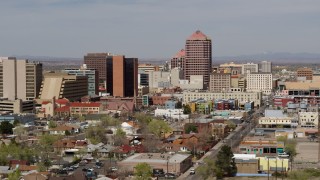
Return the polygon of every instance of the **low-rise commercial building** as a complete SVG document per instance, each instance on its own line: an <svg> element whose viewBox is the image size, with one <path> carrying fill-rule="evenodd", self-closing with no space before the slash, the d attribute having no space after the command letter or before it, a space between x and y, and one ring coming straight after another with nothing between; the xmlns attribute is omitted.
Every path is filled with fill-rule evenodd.
<svg viewBox="0 0 320 180"><path fill-rule="evenodd" d="M176 154L170 155L172 154L152 153L139 153L133 155L118 163L119 167L124 167L128 170L130 171L134 171L134 167L139 163L148 163L152 168L153 169L163 169L164 172L178 174L186 172L192 165L192 155L188 154Z"/></svg>
<svg viewBox="0 0 320 180"><path fill-rule="evenodd" d="M288 128L292 127L296 127L298 125L297 120L296 120L292 117L261 117L259 120L259 125L263 127L271 128L282 127L288 127Z"/></svg>
<svg viewBox="0 0 320 180"><path fill-rule="evenodd" d="M253 101L255 107L260 107L262 99L262 93L260 92L231 92L221 93L203 92L183 92L183 101L184 103L188 103L194 100L201 99L203 99L207 101L209 100L220 99L234 99L238 100L239 103L244 102Z"/></svg>

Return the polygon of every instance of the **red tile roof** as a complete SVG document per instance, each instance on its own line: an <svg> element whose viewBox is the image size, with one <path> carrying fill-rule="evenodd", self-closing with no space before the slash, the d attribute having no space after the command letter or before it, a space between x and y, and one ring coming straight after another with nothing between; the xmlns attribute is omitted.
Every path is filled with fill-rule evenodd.
<svg viewBox="0 0 320 180"><path fill-rule="evenodd" d="M18 169L21 171L26 171L37 170L37 166L33 165L28 166L30 165L19 165L20 166L17 165L16 164L16 169L17 167L18 166Z"/></svg>
<svg viewBox="0 0 320 180"><path fill-rule="evenodd" d="M69 102L69 100L64 98L65 99L59 99L55 100L55 103L60 104L68 104Z"/></svg>
<svg viewBox="0 0 320 180"><path fill-rule="evenodd" d="M185 56L185 51L186 50L182 49L173 57L176 58L180 58Z"/></svg>
<svg viewBox="0 0 320 180"><path fill-rule="evenodd" d="M28 164L27 161L23 160L10 160L9 164L12 166L15 165L19 164L20 165L27 165Z"/></svg>
<svg viewBox="0 0 320 180"><path fill-rule="evenodd" d="M209 38L203 33L199 30L198 30L192 34L187 40L208 40Z"/></svg>
<svg viewBox="0 0 320 180"><path fill-rule="evenodd" d="M93 102L83 102L85 103L77 102L72 102L74 103L70 103L70 107L100 107L101 103Z"/></svg>
<svg viewBox="0 0 320 180"><path fill-rule="evenodd" d="M45 105L51 102L49 101L43 101L42 104Z"/></svg>
<svg viewBox="0 0 320 180"><path fill-rule="evenodd" d="M70 106L62 106L64 107L56 108L55 111L58 112L69 112L70 110Z"/></svg>

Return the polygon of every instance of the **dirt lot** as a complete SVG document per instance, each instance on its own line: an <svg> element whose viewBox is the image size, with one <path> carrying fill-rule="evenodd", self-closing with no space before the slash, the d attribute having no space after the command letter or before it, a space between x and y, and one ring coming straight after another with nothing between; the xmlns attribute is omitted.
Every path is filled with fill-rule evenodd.
<svg viewBox="0 0 320 180"><path fill-rule="evenodd" d="M317 162L318 160L318 152L319 146L318 142L311 142L307 139L299 139L297 143L297 145L296 149L298 154L297 155L295 159L296 162Z"/></svg>

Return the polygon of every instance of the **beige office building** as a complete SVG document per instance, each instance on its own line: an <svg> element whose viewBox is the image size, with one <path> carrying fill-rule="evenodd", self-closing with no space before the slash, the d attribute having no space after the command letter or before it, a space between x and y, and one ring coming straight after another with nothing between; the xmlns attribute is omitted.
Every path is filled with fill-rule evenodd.
<svg viewBox="0 0 320 180"><path fill-rule="evenodd" d="M68 73L54 73L50 72L52 73L45 73L43 82L41 86L40 97L41 100L50 100L54 97L57 99L65 98L70 100L71 101L77 101L81 99L81 97L86 96L88 93L88 84L87 82L88 80L86 76L69 75Z"/></svg>
<svg viewBox="0 0 320 180"><path fill-rule="evenodd" d="M0 57L0 97L7 98L10 100L22 99L23 100L32 100L38 97L41 85L42 79L42 64L38 62L30 62L27 60L18 60L14 57Z"/></svg>
<svg viewBox="0 0 320 180"><path fill-rule="evenodd" d="M262 92L267 95L271 94L272 88L272 74L270 73L253 73L247 74L246 78L247 80L247 91L250 92Z"/></svg>
<svg viewBox="0 0 320 180"><path fill-rule="evenodd" d="M242 64L242 74L253 73L258 73L258 64L252 63L245 63L247 64Z"/></svg>
<svg viewBox="0 0 320 180"><path fill-rule="evenodd" d="M229 73L212 73L210 76L210 81L209 90L212 92L228 92L230 90L231 86L231 77Z"/></svg>

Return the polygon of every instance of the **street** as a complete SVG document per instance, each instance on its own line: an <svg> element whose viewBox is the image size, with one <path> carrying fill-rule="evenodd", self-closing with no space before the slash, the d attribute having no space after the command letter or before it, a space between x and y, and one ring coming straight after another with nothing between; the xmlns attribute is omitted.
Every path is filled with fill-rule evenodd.
<svg viewBox="0 0 320 180"><path fill-rule="evenodd" d="M202 178L199 174L195 173L196 174L192 175L191 176L189 172L191 168L195 169L204 164L204 159L206 158L215 159L218 153L223 145L228 145L232 147L233 148L237 147L242 140L257 124L257 119L265 109L264 105L257 110L245 121L232 132L230 133L228 137L218 143L209 151L199 160L196 162L201 162L192 166L192 167L178 178L178 179L182 180L186 179L187 180L202 179ZM251 123L246 123L246 121L248 121Z"/></svg>

